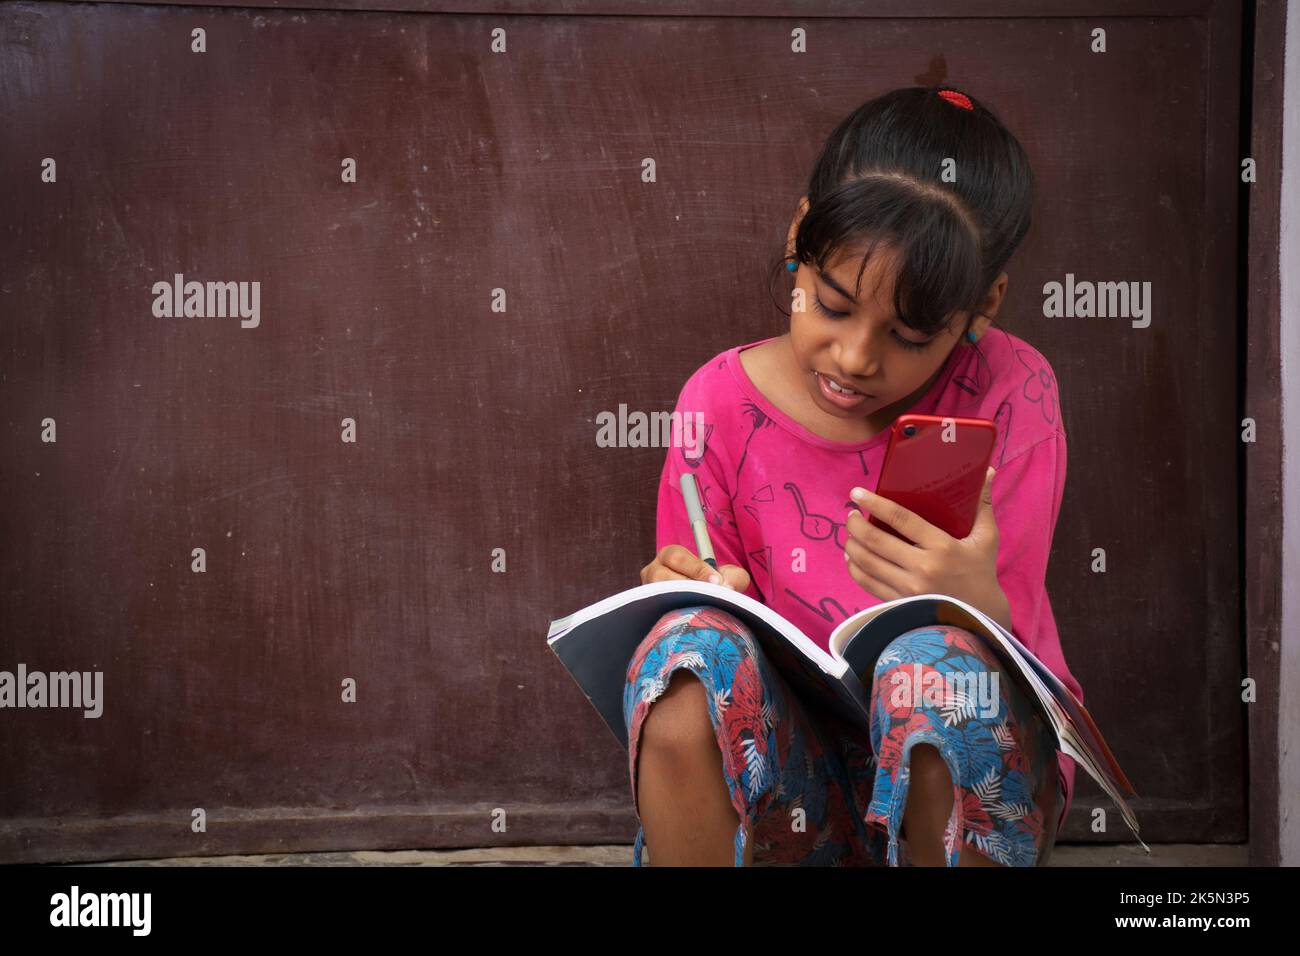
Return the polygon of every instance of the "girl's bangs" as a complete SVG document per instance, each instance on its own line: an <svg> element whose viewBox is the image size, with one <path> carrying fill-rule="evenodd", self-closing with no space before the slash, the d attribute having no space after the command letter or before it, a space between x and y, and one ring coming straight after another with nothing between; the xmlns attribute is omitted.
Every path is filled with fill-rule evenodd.
<svg viewBox="0 0 1300 956"><path fill-rule="evenodd" d="M927 194L926 189L904 176L863 177L839 186L807 211L796 234L795 249L798 260L813 263L824 272L832 260L862 256L854 287L857 296L867 264L879 248L882 255L892 256L897 271L893 299L894 311L905 326L929 336L946 327L954 312L976 310L985 291L981 286L979 238L946 199Z"/></svg>

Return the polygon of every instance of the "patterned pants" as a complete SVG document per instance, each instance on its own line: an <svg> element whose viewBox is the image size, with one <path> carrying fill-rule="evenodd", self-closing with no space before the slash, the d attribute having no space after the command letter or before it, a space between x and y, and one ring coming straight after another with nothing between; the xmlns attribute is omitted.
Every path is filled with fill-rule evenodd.
<svg viewBox="0 0 1300 956"><path fill-rule="evenodd" d="M944 836L947 865L956 867L963 844L1006 866L1044 865L1055 843L1057 819L1065 796L1059 784L1054 735L983 642L963 629L946 626L920 627L897 636L880 656L872 681L870 735L866 735L819 704L798 698L763 653L749 629L732 614L705 605L665 613L639 646L628 667L624 698L633 800L637 800L638 745L644 720L678 668L686 668L704 684L711 719L721 752L726 786L740 822L734 838L735 866L743 865L747 825L753 824L753 864L913 866L906 840L898 839L907 797L911 748L919 743L932 744L942 756L952 780L954 805ZM645 836L642 826L636 836L633 865L640 866Z"/></svg>

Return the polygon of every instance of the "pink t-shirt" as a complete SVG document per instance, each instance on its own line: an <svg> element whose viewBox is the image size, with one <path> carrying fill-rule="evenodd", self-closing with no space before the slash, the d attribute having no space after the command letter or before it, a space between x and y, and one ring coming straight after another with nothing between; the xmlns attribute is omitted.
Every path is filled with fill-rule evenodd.
<svg viewBox="0 0 1300 956"><path fill-rule="evenodd" d="M882 602L851 578L843 557L846 513L857 506L848 496L855 484L874 491L890 433L886 428L869 441L846 443L819 437L773 405L752 382L739 359L739 352L770 338L720 352L693 373L682 388L676 408L683 416L703 413L703 431L693 442L687 432L668 451L658 490L656 551L673 543L696 549L681 494L680 475L689 468L695 475L718 563L742 566L752 576L748 596L779 612L825 649L831 631L850 615ZM1082 701L1082 688L1066 666L1045 584L1045 574L1066 476L1066 444L1053 371L1044 356L1022 340L994 326L976 345L958 344L930 390L909 410L914 413L990 419L997 424L992 502L999 535L997 577L1010 605L1013 633ZM1076 765L1058 752L1065 797L1061 819L1072 800ZM803 570L792 570L795 547L804 550Z"/></svg>

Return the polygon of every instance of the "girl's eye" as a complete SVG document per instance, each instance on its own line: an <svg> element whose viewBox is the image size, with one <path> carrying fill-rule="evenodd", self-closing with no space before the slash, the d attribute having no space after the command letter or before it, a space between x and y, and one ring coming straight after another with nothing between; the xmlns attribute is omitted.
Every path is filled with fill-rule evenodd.
<svg viewBox="0 0 1300 956"><path fill-rule="evenodd" d="M911 341L898 334L896 330L891 330L891 334L901 346L909 350L920 351L928 347L934 339L929 339L922 342ZM831 310L821 301L820 296L814 294L814 304L817 311L829 318L837 320L849 316L849 312Z"/></svg>
<svg viewBox="0 0 1300 956"><path fill-rule="evenodd" d="M930 339L922 342L917 342L909 340L901 336L895 331L891 330L891 333L898 342L905 348L916 351L925 350L934 339Z"/></svg>
<svg viewBox="0 0 1300 956"><path fill-rule="evenodd" d="M835 311L827 308L820 298L820 295L814 295L815 308L822 314L833 319L838 319L846 317L850 313Z"/></svg>

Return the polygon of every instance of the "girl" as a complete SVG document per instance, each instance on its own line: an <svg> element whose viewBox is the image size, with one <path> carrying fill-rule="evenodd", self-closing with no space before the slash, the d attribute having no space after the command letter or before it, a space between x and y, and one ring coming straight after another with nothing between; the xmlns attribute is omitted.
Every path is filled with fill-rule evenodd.
<svg viewBox="0 0 1300 956"><path fill-rule="evenodd" d="M936 591L964 599L1012 630L1081 700L1083 693L1064 660L1043 579L1065 479L1066 445L1052 367L1035 348L993 324L1008 286L1005 266L1030 226L1034 179L1022 145L985 106L950 87L899 89L865 103L839 124L820 153L788 233L785 264L793 283L789 333L720 352L696 371L682 387L676 411L703 414L703 442L669 449L658 492L657 555L641 572L642 582L687 578L716 580L770 606L824 646L834 626L861 609L902 596ZM632 788L639 822L633 865L648 846L655 864L1039 865L1047 861L1073 792L1074 764L1056 751L1052 731L982 642L962 629L938 625L902 633L883 652L871 683L870 735L844 723L814 701L796 697L736 617L703 605L666 613L642 642L629 666L624 698ZM994 419L999 435L974 529L960 541L873 493L893 419L906 412ZM911 698L894 693L898 672L972 675L997 689L996 706L977 709L957 694ZM696 557L679 483L687 469L696 476L721 574ZM870 512L907 536L911 545L868 523Z"/></svg>

